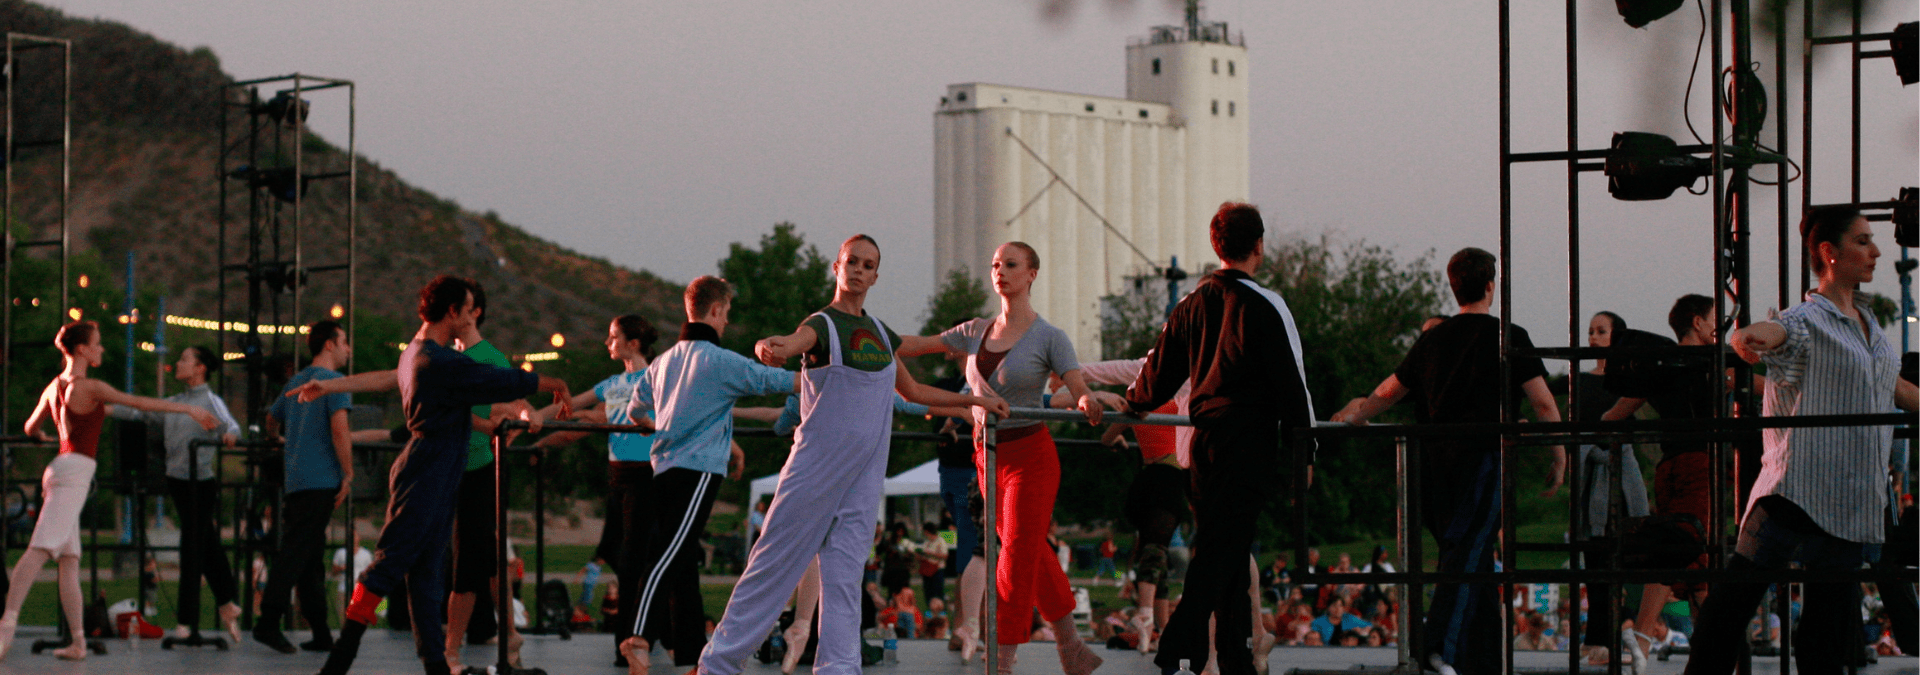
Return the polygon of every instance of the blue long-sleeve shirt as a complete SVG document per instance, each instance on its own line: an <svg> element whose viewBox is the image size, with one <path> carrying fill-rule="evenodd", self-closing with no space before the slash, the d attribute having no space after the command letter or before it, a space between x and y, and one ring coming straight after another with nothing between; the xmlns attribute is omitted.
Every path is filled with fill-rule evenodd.
<svg viewBox="0 0 1920 675"><path fill-rule="evenodd" d="M718 332L703 323L689 323L683 326L679 341L651 363L637 383L627 406L630 418L636 419L642 414L651 411L657 429L650 454L656 474L671 468L682 468L709 473L726 474L733 432L732 408L740 397L793 393L795 372L764 366L716 344Z"/></svg>

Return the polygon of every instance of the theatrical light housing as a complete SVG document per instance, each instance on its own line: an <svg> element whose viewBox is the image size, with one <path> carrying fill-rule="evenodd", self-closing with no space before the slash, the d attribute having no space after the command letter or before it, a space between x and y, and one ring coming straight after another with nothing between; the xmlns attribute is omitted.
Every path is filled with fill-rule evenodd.
<svg viewBox="0 0 1920 675"><path fill-rule="evenodd" d="M283 91L261 106L261 110L276 123L284 124L291 127L298 123L303 123L307 120L310 110L310 102L304 99L295 99L292 92Z"/></svg>
<svg viewBox="0 0 1920 675"><path fill-rule="evenodd" d="M1641 201L1665 199L1678 189L1690 186L1699 179L1712 174L1712 161L1683 153L1673 140L1663 135L1640 132L1618 132L1613 137L1611 147L1604 161L1603 172L1608 178L1608 191L1614 198L1626 201Z"/></svg>
<svg viewBox="0 0 1920 675"><path fill-rule="evenodd" d="M1616 9L1630 27L1641 28L1675 11L1683 4L1684 0L1616 0Z"/></svg>
<svg viewBox="0 0 1920 675"><path fill-rule="evenodd" d="M229 173L229 177L248 181L250 187L257 189L263 188L274 197L284 202L291 203L296 201L295 189L297 184L299 196L304 196L308 186L308 180L296 178L293 168L259 169L248 166L243 166Z"/></svg>
<svg viewBox="0 0 1920 675"><path fill-rule="evenodd" d="M334 303L328 312L331 318L336 319L343 318L345 311L342 305L338 303Z"/></svg>
<svg viewBox="0 0 1920 675"><path fill-rule="evenodd" d="M1896 72L1904 86L1913 84L1920 80L1920 22L1900 23L1893 32L1893 37L1888 41Z"/></svg>
<svg viewBox="0 0 1920 675"><path fill-rule="evenodd" d="M1915 221L1920 221L1920 188L1912 187L1901 188L1893 206L1891 219L1895 230L1894 239L1898 245L1911 248L1920 246L1920 225Z"/></svg>

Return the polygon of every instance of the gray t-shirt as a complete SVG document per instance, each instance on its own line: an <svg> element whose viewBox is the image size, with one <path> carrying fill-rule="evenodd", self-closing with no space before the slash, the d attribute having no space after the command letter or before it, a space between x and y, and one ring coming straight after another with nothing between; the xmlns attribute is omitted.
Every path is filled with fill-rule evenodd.
<svg viewBox="0 0 1920 675"><path fill-rule="evenodd" d="M1073 346L1066 333L1037 316L1035 321L1007 353L1001 363L986 379L986 386L1014 407L1042 407L1042 396L1049 382L1049 374L1064 374L1080 368ZM941 334L942 341L951 350L963 352L975 356L969 363L967 375L971 383L979 378L975 367L982 343L993 323L991 319L977 319L952 328ZM1012 419L999 424L1002 429L1034 425L1037 421Z"/></svg>

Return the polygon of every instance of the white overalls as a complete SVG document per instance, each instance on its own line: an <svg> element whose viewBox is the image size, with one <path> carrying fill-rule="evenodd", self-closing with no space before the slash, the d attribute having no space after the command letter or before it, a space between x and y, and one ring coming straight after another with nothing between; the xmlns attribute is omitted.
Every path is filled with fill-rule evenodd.
<svg viewBox="0 0 1920 675"><path fill-rule="evenodd" d="M823 314L829 365L803 370L800 400L802 419L765 521L764 531L753 547L746 568L732 592L724 614L700 660L700 669L711 675L738 675L744 662L776 627L778 616L814 557L819 556L822 579L820 625L814 672L821 675L854 675L861 672L859 628L861 619L862 575L873 545L873 528L882 499L890 439L897 360L880 371L867 372L843 364L838 334L831 318ZM890 354L893 349L884 326L875 318L876 332Z"/></svg>

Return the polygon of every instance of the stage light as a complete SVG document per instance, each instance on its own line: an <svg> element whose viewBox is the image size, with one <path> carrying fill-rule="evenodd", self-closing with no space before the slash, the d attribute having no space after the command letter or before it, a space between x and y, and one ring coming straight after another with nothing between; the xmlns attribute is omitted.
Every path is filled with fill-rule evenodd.
<svg viewBox="0 0 1920 675"><path fill-rule="evenodd" d="M1920 22L1910 22L1897 25L1889 44L1896 71L1903 85L1910 85L1920 81Z"/></svg>
<svg viewBox="0 0 1920 675"><path fill-rule="evenodd" d="M248 166L242 166L227 175L233 178L246 180L251 188L258 189L263 188L274 197L284 202L291 203L296 201L296 185L300 196L304 196L308 186L308 181L302 178L297 178L292 168L258 169Z"/></svg>
<svg viewBox="0 0 1920 675"><path fill-rule="evenodd" d="M90 280L89 276L83 274L78 277L77 281L79 288L88 288L90 284Z"/></svg>
<svg viewBox="0 0 1920 675"><path fill-rule="evenodd" d="M80 320L82 316L82 310L76 306L69 309L68 314L71 320L76 321Z"/></svg>
<svg viewBox="0 0 1920 675"><path fill-rule="evenodd" d="M566 341L563 334L556 332L550 336L550 343L553 347L558 348L564 347Z"/></svg>
<svg viewBox="0 0 1920 675"><path fill-rule="evenodd" d="M277 123L284 124L290 127L297 123L304 123L308 117L310 110L310 102L304 99L295 99L291 91L282 91L262 106L260 110Z"/></svg>
<svg viewBox="0 0 1920 675"><path fill-rule="evenodd" d="M1894 239L1898 245L1905 247L1920 247L1920 225L1915 221L1920 221L1920 188L1908 187L1901 189L1893 207L1891 219L1895 227Z"/></svg>
<svg viewBox="0 0 1920 675"><path fill-rule="evenodd" d="M521 366L521 370L528 372L533 372L534 368L533 362L523 362Z"/></svg>
<svg viewBox="0 0 1920 675"><path fill-rule="evenodd" d="M339 303L334 303L329 312L331 318L338 319L344 316L345 310Z"/></svg>
<svg viewBox="0 0 1920 675"><path fill-rule="evenodd" d="M1617 199L1628 201L1658 200L1667 198L1677 189L1689 186L1712 172L1711 161L1682 153L1672 139L1656 134L1637 132L1615 133L1603 167L1608 183L1609 193Z"/></svg>
<svg viewBox="0 0 1920 675"><path fill-rule="evenodd" d="M1630 27L1641 28L1675 11L1683 4L1684 0L1616 0L1616 9Z"/></svg>

